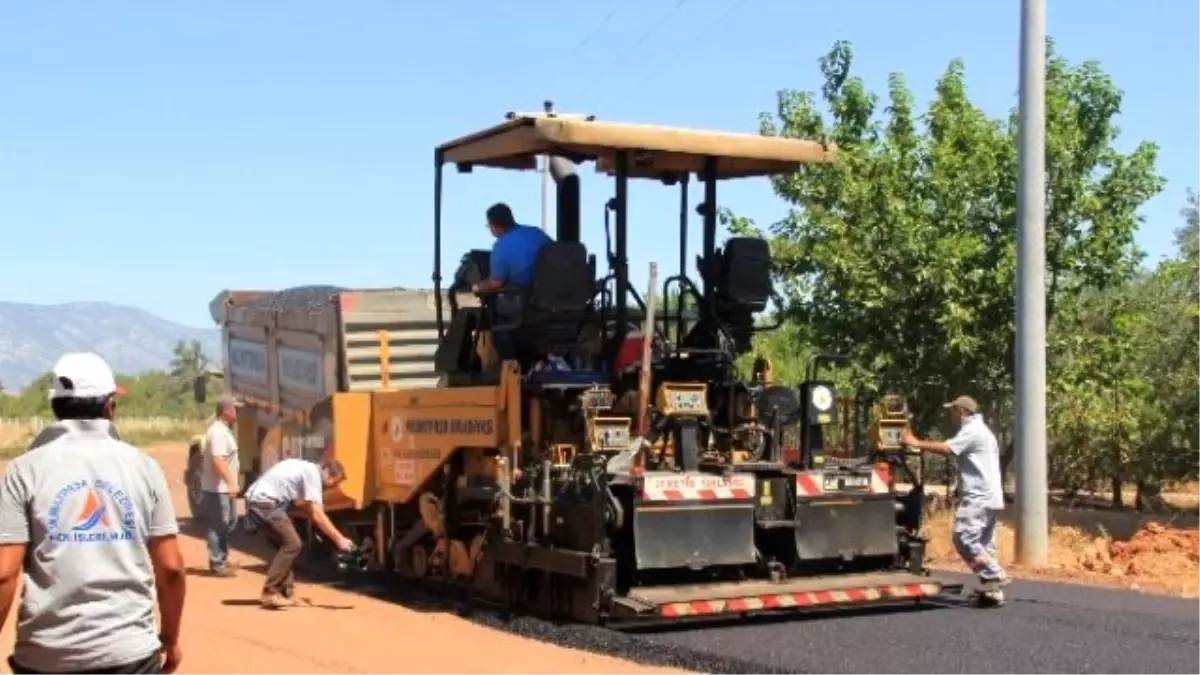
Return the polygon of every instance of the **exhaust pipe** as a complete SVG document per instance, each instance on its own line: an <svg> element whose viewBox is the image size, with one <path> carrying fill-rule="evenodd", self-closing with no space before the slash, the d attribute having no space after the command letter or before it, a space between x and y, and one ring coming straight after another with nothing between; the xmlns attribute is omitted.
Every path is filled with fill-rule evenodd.
<svg viewBox="0 0 1200 675"><path fill-rule="evenodd" d="M571 161L561 157L553 156L549 158L549 172L556 184L557 222L557 231L556 242L580 242L580 224L581 202L579 178Z"/></svg>

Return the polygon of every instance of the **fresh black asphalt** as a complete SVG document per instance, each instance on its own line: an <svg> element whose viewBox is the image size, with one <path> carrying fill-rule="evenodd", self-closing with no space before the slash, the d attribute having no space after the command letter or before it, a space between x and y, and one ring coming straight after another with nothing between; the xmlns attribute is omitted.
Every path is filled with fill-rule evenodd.
<svg viewBox="0 0 1200 675"><path fill-rule="evenodd" d="M420 611L456 611L466 619L497 629L541 641L694 672L756 673L1200 673L1200 601L1075 585L1016 580L1006 589L1007 605L997 609L978 609L967 605L965 597L953 596L916 606L875 608L787 617L764 617L715 625L618 632L601 627L556 623L530 617L503 617L494 609L436 598L377 581L357 584L344 577L334 585L395 601ZM952 580L970 582L965 576L943 575Z"/></svg>
<svg viewBox="0 0 1200 675"><path fill-rule="evenodd" d="M1200 602L1188 600L1073 585L1017 580L1005 590L1008 602L1004 608L983 610L967 606L961 597L930 608L828 615L658 633L644 637L668 648L747 662L769 671L804 673L1200 673Z"/></svg>
<svg viewBox="0 0 1200 675"><path fill-rule="evenodd" d="M1200 601L1087 586L1015 579L1006 590L1007 605L996 610L969 607L964 596L953 595L920 605L864 609L780 618L768 617L703 626L680 626L650 631L618 632L601 627L553 622L526 616L508 617L491 608L413 589L389 575L316 573L304 576L353 591L393 601L419 611L454 612L474 622L531 639L694 672L756 673L1200 673ZM938 577L971 585L970 577L942 573Z"/></svg>

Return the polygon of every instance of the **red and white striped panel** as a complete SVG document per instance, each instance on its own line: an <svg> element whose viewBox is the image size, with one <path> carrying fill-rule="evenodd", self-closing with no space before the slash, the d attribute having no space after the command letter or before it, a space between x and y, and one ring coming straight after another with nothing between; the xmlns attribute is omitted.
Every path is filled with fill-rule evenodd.
<svg viewBox="0 0 1200 675"><path fill-rule="evenodd" d="M698 473L646 473L642 479L642 500L649 502L707 501L750 500L756 496L756 483L753 475L745 474L735 474L726 476Z"/></svg>
<svg viewBox="0 0 1200 675"><path fill-rule="evenodd" d="M763 595L746 597L670 603L659 606L658 614L665 618L676 618L756 611L783 610L797 610L827 606L848 605L896 600L915 600L940 594L943 586L936 583L893 585L821 591Z"/></svg>
<svg viewBox="0 0 1200 675"><path fill-rule="evenodd" d="M818 471L796 473L796 491L797 497L819 497L825 495L824 482L824 472ZM877 468L873 469L870 477L869 488L869 494L884 494L889 492L890 472L887 468Z"/></svg>

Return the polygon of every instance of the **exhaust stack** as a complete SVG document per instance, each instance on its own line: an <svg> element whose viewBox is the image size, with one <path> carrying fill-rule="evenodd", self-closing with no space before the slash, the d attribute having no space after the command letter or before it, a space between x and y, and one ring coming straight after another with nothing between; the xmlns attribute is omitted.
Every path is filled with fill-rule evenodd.
<svg viewBox="0 0 1200 675"><path fill-rule="evenodd" d="M556 185L556 206L557 232L556 241L561 242L580 242L580 228L581 196L579 178L572 163L565 158L553 156L549 158L549 172Z"/></svg>

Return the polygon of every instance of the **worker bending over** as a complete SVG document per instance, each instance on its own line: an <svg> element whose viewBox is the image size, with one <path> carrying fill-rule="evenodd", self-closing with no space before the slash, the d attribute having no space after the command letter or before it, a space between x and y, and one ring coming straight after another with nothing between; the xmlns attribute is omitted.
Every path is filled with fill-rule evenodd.
<svg viewBox="0 0 1200 675"><path fill-rule="evenodd" d="M503 203L497 203L489 208L486 213L488 229L496 239L491 252L489 277L475 285L472 291L479 294L492 294L502 289L511 288L527 289L531 286L534 263L540 250L553 241L542 229L516 223L510 207ZM501 294L496 297L493 314L495 325L505 326L520 322L521 300L518 294ZM515 340L510 330L493 331L494 346L501 360L509 360L518 358Z"/></svg>
<svg viewBox="0 0 1200 675"><path fill-rule="evenodd" d="M959 476L960 498L953 529L953 543L958 553L980 580L980 588L972 597L981 606L1001 606L1004 601L1002 587L1008 584L1009 580L999 561L995 543L995 528L999 513L1005 508L997 440L986 424L975 400L967 396L961 396L945 405L958 429L954 437L945 442L920 440L908 429L902 440L910 448L956 458Z"/></svg>
<svg viewBox="0 0 1200 675"><path fill-rule="evenodd" d="M269 526L279 538L280 546L268 568L262 592L261 603L266 608L277 609L294 605L294 575L292 567L302 547L302 542L293 524L289 512L294 509L307 518L329 539L339 552L350 552L353 548L353 542L338 531L329 519L323 508L323 492L340 484L345 478L344 467L333 459L319 464L295 457L280 461L269 468L246 490L244 497L248 511Z"/></svg>

